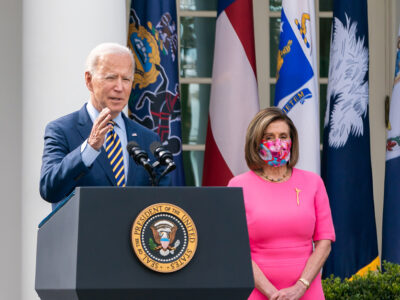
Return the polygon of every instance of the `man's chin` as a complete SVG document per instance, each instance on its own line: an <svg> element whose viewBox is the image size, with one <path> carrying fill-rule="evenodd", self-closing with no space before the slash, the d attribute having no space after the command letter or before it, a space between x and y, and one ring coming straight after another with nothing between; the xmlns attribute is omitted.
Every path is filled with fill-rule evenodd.
<svg viewBox="0 0 400 300"><path fill-rule="evenodd" d="M109 108L111 112L111 116L114 118L120 113L121 113L126 105L111 105L107 107Z"/></svg>

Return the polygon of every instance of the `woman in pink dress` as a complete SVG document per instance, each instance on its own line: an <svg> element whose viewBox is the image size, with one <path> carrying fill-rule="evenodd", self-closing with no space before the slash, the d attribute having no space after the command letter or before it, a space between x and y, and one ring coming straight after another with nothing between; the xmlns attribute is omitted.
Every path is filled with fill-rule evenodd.
<svg viewBox="0 0 400 300"><path fill-rule="evenodd" d="M330 252L331 244L335 237L328 197L322 180L317 174L294 168L299 156L299 144L297 131L292 121L279 108L269 108L259 112L253 119L248 128L246 137L245 154L246 161L251 171L234 177L229 183L229 187L242 187L244 196L255 284L255 288L248 299L254 300L258 299L281 300L307 299L314 300L324 299L320 271Z"/></svg>

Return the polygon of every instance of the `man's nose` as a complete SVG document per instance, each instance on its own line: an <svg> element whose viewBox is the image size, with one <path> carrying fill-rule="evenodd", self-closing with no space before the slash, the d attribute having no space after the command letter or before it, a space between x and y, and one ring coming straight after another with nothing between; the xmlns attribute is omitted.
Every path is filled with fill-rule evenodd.
<svg viewBox="0 0 400 300"><path fill-rule="evenodd" d="M123 85L122 78L117 78L115 84L114 89L118 91L122 91L123 87Z"/></svg>

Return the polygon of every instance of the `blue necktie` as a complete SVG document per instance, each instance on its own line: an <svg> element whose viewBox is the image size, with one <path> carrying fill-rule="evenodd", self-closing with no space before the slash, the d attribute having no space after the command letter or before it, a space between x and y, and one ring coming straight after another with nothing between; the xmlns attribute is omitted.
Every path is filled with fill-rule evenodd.
<svg viewBox="0 0 400 300"><path fill-rule="evenodd" d="M123 155L121 143L119 138L117 134L114 129L115 123L112 121L109 123L112 127L106 135L106 150L107 156L110 162L112 169L114 175L118 186L123 187L126 185L125 180L124 168Z"/></svg>

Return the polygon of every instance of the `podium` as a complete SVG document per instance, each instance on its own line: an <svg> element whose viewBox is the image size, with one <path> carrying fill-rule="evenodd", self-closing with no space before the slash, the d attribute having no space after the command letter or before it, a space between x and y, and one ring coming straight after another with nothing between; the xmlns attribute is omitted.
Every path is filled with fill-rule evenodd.
<svg viewBox="0 0 400 300"><path fill-rule="evenodd" d="M80 187L75 190L75 194L58 210L53 213L38 230L35 289L41 299L119 299L247 299L254 287L247 227L242 192L241 188L209 187L129 187L125 188L105 187ZM191 260L186 266L176 272L162 273L152 270L144 265L135 254L131 238L132 227L135 220L144 209L157 203L168 203L179 207L191 217L197 230L197 247Z"/></svg>

